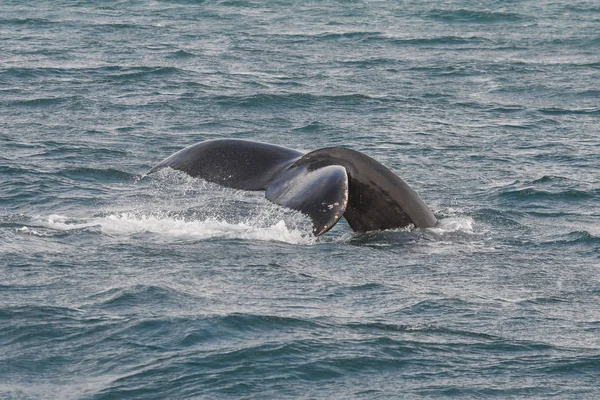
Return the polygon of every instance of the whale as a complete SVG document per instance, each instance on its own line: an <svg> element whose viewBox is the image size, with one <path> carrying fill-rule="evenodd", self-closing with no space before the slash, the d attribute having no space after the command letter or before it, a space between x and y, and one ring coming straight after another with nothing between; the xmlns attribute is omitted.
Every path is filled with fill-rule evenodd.
<svg viewBox="0 0 600 400"><path fill-rule="evenodd" d="M354 232L364 232L409 227L426 228L435 226L438 222L432 211L412 188L397 175L376 160L363 153L343 147L331 147L318 149L307 153L277 145L242 139L216 139L195 143L171 155L153 167L148 175L164 168L171 168L212 183L234 189L265 192L265 196L270 202L301 212L312 220L312 233L317 237L332 229L341 218L345 219Z"/></svg>

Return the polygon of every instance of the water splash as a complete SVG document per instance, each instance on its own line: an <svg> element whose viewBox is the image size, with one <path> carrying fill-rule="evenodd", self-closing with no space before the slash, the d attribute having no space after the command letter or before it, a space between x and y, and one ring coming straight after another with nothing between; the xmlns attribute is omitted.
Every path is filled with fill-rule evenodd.
<svg viewBox="0 0 600 400"><path fill-rule="evenodd" d="M474 233L474 228L475 222L473 218L469 217L451 217L449 218L441 219L436 226L427 229L427 231L440 235L458 232L472 234Z"/></svg>
<svg viewBox="0 0 600 400"><path fill-rule="evenodd" d="M85 219L74 219L66 216L53 214L45 217L36 217L33 222L35 226L18 228L18 232L39 236L52 236L52 231L56 234L62 234L66 232L87 231L98 231L102 234L113 236L123 236L130 237L141 234L158 236L162 239L168 241L177 240L195 241L215 238L272 241L277 241L294 244L312 245L316 240L308 232L290 226L282 219L277 221L257 223L251 218L240 222L231 222L213 217L209 217L202 220L191 220L181 216L162 213L119 212Z"/></svg>

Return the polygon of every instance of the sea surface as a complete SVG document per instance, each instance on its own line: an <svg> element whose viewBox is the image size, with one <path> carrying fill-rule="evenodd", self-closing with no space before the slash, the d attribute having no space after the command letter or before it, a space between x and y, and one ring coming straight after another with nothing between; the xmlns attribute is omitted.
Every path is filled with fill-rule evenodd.
<svg viewBox="0 0 600 400"><path fill-rule="evenodd" d="M390 399L403 398L600 399L600 4L596 1L200 1L40 1L0 0L0 399L178 399L273 398ZM309 218L266 201L263 193L229 190L169 169L145 177L150 168L174 152L199 141L218 138L241 138L277 144L304 151L337 145L364 152L390 168L414 188L440 219L436 227L355 234L343 220L323 237L313 238Z"/></svg>

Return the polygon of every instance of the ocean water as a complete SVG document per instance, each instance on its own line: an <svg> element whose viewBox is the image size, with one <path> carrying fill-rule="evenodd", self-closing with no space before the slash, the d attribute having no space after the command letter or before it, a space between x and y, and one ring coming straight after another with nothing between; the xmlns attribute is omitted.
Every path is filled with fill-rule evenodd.
<svg viewBox="0 0 600 400"><path fill-rule="evenodd" d="M529 398L600 399L600 6L597 1L448 1L418 2L370 1L20 1L0 0L0 399L377 398ZM321 238L313 238L307 217L267 202L262 193L225 189L171 170L143 177L154 164L176 151L201 140L230 137L252 139L308 151L330 145L360 150L391 168L419 193L440 220L438 227L356 234L343 221Z"/></svg>

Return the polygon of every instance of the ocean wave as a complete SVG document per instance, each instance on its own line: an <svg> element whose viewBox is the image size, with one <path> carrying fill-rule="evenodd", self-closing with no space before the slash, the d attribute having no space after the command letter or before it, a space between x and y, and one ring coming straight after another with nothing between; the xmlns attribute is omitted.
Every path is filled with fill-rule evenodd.
<svg viewBox="0 0 600 400"><path fill-rule="evenodd" d="M61 170L57 175L79 181L94 182L124 182L131 181L136 178L136 175L128 172L112 168L89 168L82 167L78 168L69 168Z"/></svg>
<svg viewBox="0 0 600 400"><path fill-rule="evenodd" d="M183 50L179 50L175 51L167 55L168 58L179 59L185 59L197 57L197 55L190 51Z"/></svg>
<svg viewBox="0 0 600 400"><path fill-rule="evenodd" d="M554 107L550 108L543 108L539 109L539 112L546 115L600 115L600 107L582 108L573 109L565 108Z"/></svg>
<svg viewBox="0 0 600 400"><path fill-rule="evenodd" d="M174 76L183 74L184 70L174 67L156 66L158 67L144 67L124 68L120 68L116 74L113 69L110 74L106 74L106 77L111 79L120 81L129 80L135 80L158 77L164 78L166 76Z"/></svg>
<svg viewBox="0 0 600 400"><path fill-rule="evenodd" d="M360 323L359 322L346 324L348 328L362 330L368 330L379 331L383 333L387 332L398 333L436 334L455 337L462 337L466 339L495 340L502 339L498 336L480 332L465 330L453 329L440 326L433 324L419 324L415 325L405 324L394 324L379 322L370 322Z"/></svg>
<svg viewBox="0 0 600 400"><path fill-rule="evenodd" d="M391 38L392 42L397 45L433 46L438 46L456 45L456 46L468 44L477 44L479 45L489 43L493 43L493 41L487 38L479 36L457 36L449 35L447 36L437 36L418 38Z"/></svg>
<svg viewBox="0 0 600 400"><path fill-rule="evenodd" d="M39 67L35 68L29 67L11 67L0 70L0 76L5 76L19 79L30 79L35 78L47 80L51 78L65 78L69 77L83 79L93 78L114 80L118 81L133 80L155 77L160 77L180 75L185 74L185 70L176 67L168 66L147 66L135 67L106 65L102 65L97 67L80 66L66 67L61 68L55 67Z"/></svg>
<svg viewBox="0 0 600 400"><path fill-rule="evenodd" d="M589 199L595 197L594 191L571 189L543 189L532 187L523 187L525 188L509 189L505 189L500 192L500 197L508 199L535 201L541 200L574 201L584 199Z"/></svg>
<svg viewBox="0 0 600 400"><path fill-rule="evenodd" d="M590 63L576 64L583 67L585 67L595 69L600 69L600 62L588 62Z"/></svg>
<svg viewBox="0 0 600 400"><path fill-rule="evenodd" d="M174 307L192 301L199 301L200 299L196 296L163 286L138 284L122 287L113 287L87 297L85 301L87 307L100 308L104 310L108 308L121 308L126 309L131 307L140 306L145 307L149 304L160 303L162 308L168 304Z"/></svg>
<svg viewBox="0 0 600 400"><path fill-rule="evenodd" d="M468 36L442 35L437 36L415 37L401 37L378 31L350 31L348 32L294 33L283 33L275 34L275 36L290 39L311 41L318 40L330 40L335 41L352 40L358 42L388 44L399 46L436 46L451 45L480 44L493 43L493 41L485 37L472 35Z"/></svg>
<svg viewBox="0 0 600 400"><path fill-rule="evenodd" d="M544 175L539 178L522 182L517 180L507 185L503 185L498 187L493 190L501 201L516 201L530 203L537 203L541 205L559 202L570 202L587 201L596 198L600 194L600 190L588 182L579 181L561 176L551 175Z"/></svg>
<svg viewBox="0 0 600 400"><path fill-rule="evenodd" d="M48 19L44 18L14 18L10 19L4 18L0 18L0 25L26 26L33 28L37 28L38 27L42 28L46 28L50 25L58 25L61 23L58 21L52 21Z"/></svg>
<svg viewBox="0 0 600 400"><path fill-rule="evenodd" d="M485 11L461 9L452 10L442 9L434 9L423 14L426 18L449 22L465 22L485 24L492 23L506 23L526 20L530 20L533 18L518 13L498 11Z"/></svg>
<svg viewBox="0 0 600 400"><path fill-rule="evenodd" d="M359 105L368 102L378 102L387 100L385 99L357 93L350 94L328 95L316 95L308 93L283 93L279 94L258 94L247 96L217 96L213 99L223 106L250 107L254 108L269 107L288 107L292 108L323 103L332 103L350 105Z"/></svg>
<svg viewBox="0 0 600 400"><path fill-rule="evenodd" d="M5 339L1 341L5 345L13 345L18 347L27 346L28 343L36 343L41 346L47 343L55 343L58 341L68 340L68 335L77 334L77 329L75 327L80 325L80 319L83 314L81 310L67 307L36 305L8 308L0 308L0 320L21 321L6 327L0 328L0 335Z"/></svg>
<svg viewBox="0 0 600 400"><path fill-rule="evenodd" d="M565 177L552 175L545 175L540 178L531 181L531 184L535 185L539 184L560 183L569 181L569 179Z"/></svg>
<svg viewBox="0 0 600 400"><path fill-rule="evenodd" d="M50 140L46 140L39 143L39 144L44 146L44 150L38 155L43 156L56 157L63 156L67 158L71 158L83 156L98 158L104 158L124 156L128 154L127 150L120 148L115 148L105 147L107 144L99 144L91 147L89 142L71 141L67 143Z"/></svg>
<svg viewBox="0 0 600 400"><path fill-rule="evenodd" d="M72 74L79 74L85 71L79 68L67 68L45 67L10 67L8 68L0 69L0 76L26 80L34 78L38 78L47 79L53 77L65 77Z"/></svg>
<svg viewBox="0 0 600 400"><path fill-rule="evenodd" d="M551 241L545 242L553 246L558 245L593 245L600 244L600 236L594 234L586 230L579 231L572 231L565 235L561 235L560 237L552 239Z"/></svg>
<svg viewBox="0 0 600 400"><path fill-rule="evenodd" d="M320 33L313 36L317 38L329 40L352 39L357 39L361 40L368 39L380 36L382 32L374 31L352 31L350 32L330 32Z"/></svg>
<svg viewBox="0 0 600 400"><path fill-rule="evenodd" d="M60 96L56 97L42 97L38 98L17 100L7 101L3 101L4 104L8 106L17 106L37 108L38 107L42 108L47 107L65 105L65 104L70 105L74 103L79 103L84 102L88 100L83 97L79 96Z"/></svg>

